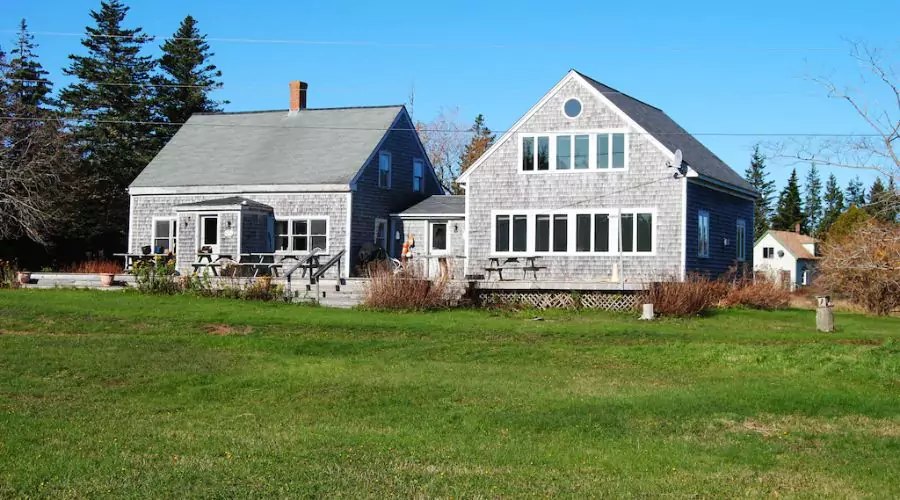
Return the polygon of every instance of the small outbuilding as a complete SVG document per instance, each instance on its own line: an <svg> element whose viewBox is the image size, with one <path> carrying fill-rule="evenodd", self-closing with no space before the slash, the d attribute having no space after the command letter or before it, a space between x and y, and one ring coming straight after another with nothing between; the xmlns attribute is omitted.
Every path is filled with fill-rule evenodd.
<svg viewBox="0 0 900 500"><path fill-rule="evenodd" d="M800 234L799 230L793 232L770 230L757 240L754 246L754 272L763 275L792 291L800 287L811 285L813 280L817 261L819 257L818 250L819 240L807 235Z"/></svg>

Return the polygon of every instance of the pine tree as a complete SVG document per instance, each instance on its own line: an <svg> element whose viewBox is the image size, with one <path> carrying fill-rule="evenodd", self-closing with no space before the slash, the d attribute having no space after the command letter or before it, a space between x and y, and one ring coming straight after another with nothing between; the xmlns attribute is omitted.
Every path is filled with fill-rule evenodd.
<svg viewBox="0 0 900 500"><path fill-rule="evenodd" d="M771 217L773 198L775 191L775 185L774 181L768 179L768 174L765 169L765 157L761 154L758 143L754 148L750 165L745 172L745 178L757 191L759 195L755 203L754 218L754 238L758 240L771 226Z"/></svg>
<svg viewBox="0 0 900 500"><path fill-rule="evenodd" d="M885 220L889 222L893 222L895 223L900 222L900 192L897 187L893 175L889 179L886 192Z"/></svg>
<svg viewBox="0 0 900 500"><path fill-rule="evenodd" d="M865 189L862 182L858 176L857 176L849 182L846 192L845 200L848 207L854 205L858 207L863 207L866 203Z"/></svg>
<svg viewBox="0 0 900 500"><path fill-rule="evenodd" d="M28 31L26 20L22 18L15 46L10 54L11 58L5 64L6 68L5 72L6 84L5 94L7 99L5 107L8 114L22 120L12 120L5 129L8 135L5 139L9 141L10 147L7 153L10 155L10 161L15 162L24 155L31 153L27 149L27 137L38 127L46 126L43 122L36 120L48 116L52 107L56 106L56 102L52 97L52 85L47 79L48 73L41 65L35 52L36 47L33 41L33 37Z"/></svg>
<svg viewBox="0 0 900 500"><path fill-rule="evenodd" d="M795 230L796 224L800 224L800 230L803 234L808 230L803 210L798 178L795 168L780 195L777 209L772 221L773 228L779 230L791 231Z"/></svg>
<svg viewBox="0 0 900 500"><path fill-rule="evenodd" d="M223 87L218 80L223 74L210 60L214 55L205 39L207 35L201 35L197 27L197 21L191 16L186 16L172 38L161 44L162 54L159 60L159 68L163 73L153 78L155 84L160 85L157 89L157 104L163 119L171 123L184 123L193 113L221 111L222 107L228 101L217 101L211 98L212 92ZM166 139L172 137L179 127L167 126L159 131Z"/></svg>
<svg viewBox="0 0 900 500"><path fill-rule="evenodd" d="M60 97L67 112L75 117L71 124L76 140L82 148L81 176L97 181L85 192L79 194L79 217L71 223L72 237L85 241L87 249L103 248L114 251L124 250L128 205L127 187L159 150L160 142L154 133L154 126L147 123L155 120L152 87L148 86L155 63L151 57L141 55L142 49L151 39L138 28L124 28L123 23L129 8L118 0L101 1L100 11L90 11L96 26L86 26L86 35L80 43L87 49L87 55L70 55L71 64L63 72L77 78L76 82L62 90Z"/></svg>
<svg viewBox="0 0 900 500"><path fill-rule="evenodd" d="M837 219L843 212L845 208L844 203L844 197L842 191L834 174L830 174L826 184L824 197L823 197L825 204L822 218L817 231L817 236L821 237L826 234Z"/></svg>
<svg viewBox="0 0 900 500"><path fill-rule="evenodd" d="M470 129L472 136L470 142L466 144L462 153L459 159L459 175L463 173L489 149L495 140L495 136L485 124L485 120L483 114L478 114L475 119L473 124ZM458 188L454 186L454 191L458 191Z"/></svg>
<svg viewBox="0 0 900 500"><path fill-rule="evenodd" d="M880 177L876 177L869 191L868 198L868 203L863 207L866 212L876 219L883 221L893 220L889 212L890 207L888 191Z"/></svg>
<svg viewBox="0 0 900 500"><path fill-rule="evenodd" d="M806 216L806 226L812 234L818 234L822 217L822 181L816 166L813 162L808 172L804 189L805 193L804 208L804 212Z"/></svg>

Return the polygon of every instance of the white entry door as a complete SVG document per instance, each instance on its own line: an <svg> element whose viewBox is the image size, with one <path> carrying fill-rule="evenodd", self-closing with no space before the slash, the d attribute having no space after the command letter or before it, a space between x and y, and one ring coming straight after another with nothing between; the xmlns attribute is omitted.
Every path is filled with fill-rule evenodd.
<svg viewBox="0 0 900 500"><path fill-rule="evenodd" d="M200 238L198 250L208 246L211 254L219 254L220 246L220 228L218 215L204 215L199 217L199 224Z"/></svg>

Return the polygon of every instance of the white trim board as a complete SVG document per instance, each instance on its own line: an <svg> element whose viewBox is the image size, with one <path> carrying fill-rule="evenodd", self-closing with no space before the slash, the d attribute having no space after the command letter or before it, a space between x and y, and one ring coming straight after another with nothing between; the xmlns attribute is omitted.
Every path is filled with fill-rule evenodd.
<svg viewBox="0 0 900 500"><path fill-rule="evenodd" d="M270 185L221 185L154 187L130 187L129 192L132 196L149 195L184 195L207 194L236 194L249 195L255 193L275 193L280 194L303 193L329 193L350 191L350 187L345 184L312 184L308 185L290 184L274 184Z"/></svg>

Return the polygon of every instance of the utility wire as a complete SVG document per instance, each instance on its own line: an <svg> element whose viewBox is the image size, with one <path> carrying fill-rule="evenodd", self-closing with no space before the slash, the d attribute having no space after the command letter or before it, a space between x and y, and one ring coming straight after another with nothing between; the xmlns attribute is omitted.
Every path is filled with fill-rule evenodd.
<svg viewBox="0 0 900 500"><path fill-rule="evenodd" d="M0 119L6 121L37 121L60 120L83 121L106 124L156 125L165 126L215 127L220 128L306 129L315 130L381 131L385 132L389 130L443 133L459 133L472 134L472 130L464 129L459 130L449 129L407 128L360 127L316 126L290 126L255 124L221 123L204 123L122 120L111 120L86 116L31 117L28 116L5 116ZM847 137L882 137L878 134L848 133L762 133L740 132L661 132L653 133L632 131L628 135L667 136L707 136L730 137L828 137L832 138ZM494 133L502 134L510 130L495 130ZM227 112L219 116L230 116ZM204 116L218 116L212 113ZM244 114L254 114L249 112Z"/></svg>

